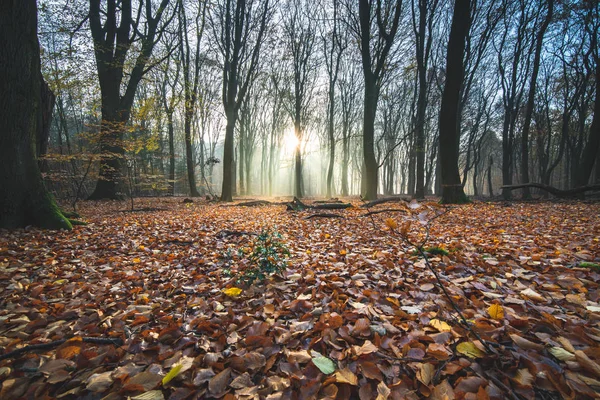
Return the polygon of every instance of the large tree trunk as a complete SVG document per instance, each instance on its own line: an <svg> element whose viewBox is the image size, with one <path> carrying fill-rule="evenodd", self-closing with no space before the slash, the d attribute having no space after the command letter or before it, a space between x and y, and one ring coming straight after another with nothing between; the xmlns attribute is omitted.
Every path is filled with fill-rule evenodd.
<svg viewBox="0 0 600 400"><path fill-rule="evenodd" d="M450 34L447 53L447 60L446 77L440 112L439 129L441 171L442 175L442 203L464 203L468 200L463 190L458 165L460 132L458 124L458 118L460 98L460 92L464 75L464 64L463 60L465 48L465 41L469 31L471 19L470 14L470 0L456 0Z"/></svg>
<svg viewBox="0 0 600 400"><path fill-rule="evenodd" d="M0 228L16 228L31 225L52 229L71 229L71 224L62 214L51 196L44 187L36 157L36 141L42 118L41 90L39 46L37 36L37 6L35 0L1 0L0 5L0 67L0 94L0 125L2 129L0 136L0 222Z"/></svg>
<svg viewBox="0 0 600 400"><path fill-rule="evenodd" d="M374 200L377 198L378 178L378 167L375 155L374 144L374 126L378 97L378 88L374 77L365 76L364 112L363 121L363 154L364 158L363 181L364 188L363 197L367 200Z"/></svg>

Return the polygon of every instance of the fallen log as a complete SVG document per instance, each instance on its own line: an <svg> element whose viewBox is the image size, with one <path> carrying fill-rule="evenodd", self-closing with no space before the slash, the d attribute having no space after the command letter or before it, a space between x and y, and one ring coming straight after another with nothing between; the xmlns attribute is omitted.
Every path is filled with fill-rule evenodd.
<svg viewBox="0 0 600 400"><path fill-rule="evenodd" d="M510 191L527 187L531 187L540 189L545 191L557 197L564 198L574 197L577 195L584 193L588 191L600 190L600 184L596 184L583 186L571 189L563 190L545 184L537 183L523 183L525 184L508 185L502 186L501 189L506 189L510 190Z"/></svg>
<svg viewBox="0 0 600 400"><path fill-rule="evenodd" d="M292 202L287 203L287 211L302 211L308 209L314 209L335 210L344 209L352 207L352 203L332 203L312 205L305 204L296 197L291 201Z"/></svg>
<svg viewBox="0 0 600 400"><path fill-rule="evenodd" d="M315 213L305 217L305 219L320 218L343 218L345 217L339 214L329 213Z"/></svg>
<svg viewBox="0 0 600 400"><path fill-rule="evenodd" d="M374 200L369 202L362 205L361 208L369 208L373 206L390 202L410 202L410 199L405 197L399 196L393 196L391 197L387 197Z"/></svg>
<svg viewBox="0 0 600 400"><path fill-rule="evenodd" d="M270 205L274 204L269 201L263 200L256 200L252 201L248 201L240 203L234 204L232 205L234 206L247 207L262 206L266 205Z"/></svg>

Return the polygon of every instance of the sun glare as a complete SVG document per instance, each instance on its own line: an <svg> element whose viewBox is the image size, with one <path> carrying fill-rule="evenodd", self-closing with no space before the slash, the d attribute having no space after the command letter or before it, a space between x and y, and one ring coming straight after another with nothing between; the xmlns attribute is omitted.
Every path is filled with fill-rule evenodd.
<svg viewBox="0 0 600 400"><path fill-rule="evenodd" d="M299 141L295 134L294 129L292 128L287 130L286 131L284 138L284 146L286 150L286 152L290 153L294 153L298 147L299 145Z"/></svg>

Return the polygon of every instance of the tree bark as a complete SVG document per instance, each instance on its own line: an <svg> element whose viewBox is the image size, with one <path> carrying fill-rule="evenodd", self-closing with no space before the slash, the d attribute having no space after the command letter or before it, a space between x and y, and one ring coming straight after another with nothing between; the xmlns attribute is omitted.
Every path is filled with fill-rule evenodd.
<svg viewBox="0 0 600 400"><path fill-rule="evenodd" d="M62 215L55 202L44 186L36 158L37 147L36 142L42 119L41 82L39 47L37 36L37 6L35 0L1 0L0 6L0 74L3 78L0 82L0 125L2 129L0 136L0 222L0 228L17 228L32 225L50 229L72 229L71 223Z"/></svg>
<svg viewBox="0 0 600 400"><path fill-rule="evenodd" d="M469 201L463 190L458 165L460 132L458 124L458 118L460 98L460 92L464 76L464 61L465 41L469 31L471 22L470 9L470 0L456 0L447 51L447 60L446 77L440 112L439 126L440 154L442 181L442 203L449 204L463 203Z"/></svg>

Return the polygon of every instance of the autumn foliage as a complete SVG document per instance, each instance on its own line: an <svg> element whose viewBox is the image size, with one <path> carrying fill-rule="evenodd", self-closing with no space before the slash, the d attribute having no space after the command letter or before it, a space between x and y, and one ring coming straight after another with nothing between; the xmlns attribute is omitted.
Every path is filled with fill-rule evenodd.
<svg viewBox="0 0 600 400"><path fill-rule="evenodd" d="M600 389L600 275L597 270L600 254L600 206L596 203L476 203L453 208L414 204L368 217L360 207L337 211L345 218L305 218L317 210L290 212L284 206L240 207L153 199L144 205L163 209L155 212L124 212L122 203L83 203L80 210L90 224L75 227L72 232L51 232L34 229L0 232L0 398L181 399L203 398L292 399L328 398L347 399L463 399L596 398ZM260 233L275 230L282 236L278 240L289 252L283 265L262 281L244 282L236 278L247 267ZM414 251L419 242L445 252Z"/></svg>

